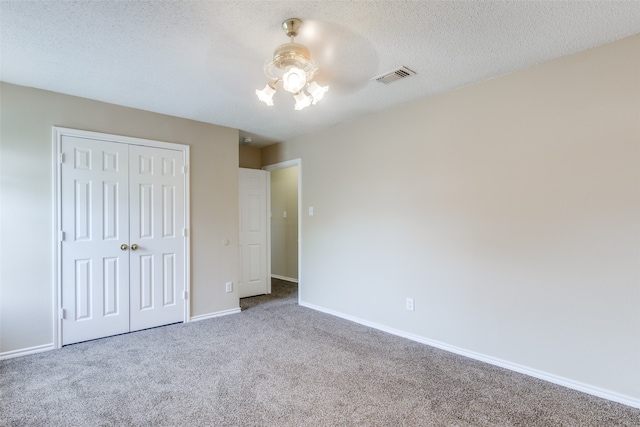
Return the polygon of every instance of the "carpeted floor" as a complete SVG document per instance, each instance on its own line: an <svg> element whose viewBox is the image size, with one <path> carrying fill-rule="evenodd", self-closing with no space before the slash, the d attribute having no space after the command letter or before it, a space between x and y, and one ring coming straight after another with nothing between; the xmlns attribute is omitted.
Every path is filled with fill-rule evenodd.
<svg viewBox="0 0 640 427"><path fill-rule="evenodd" d="M188 324L179 324L68 346L63 349L0 362L0 426L100 426L104 425L197 426L640 426L640 410L611 402L426 346L302 307L297 305L297 286L274 279L272 295L241 299L242 313Z"/></svg>

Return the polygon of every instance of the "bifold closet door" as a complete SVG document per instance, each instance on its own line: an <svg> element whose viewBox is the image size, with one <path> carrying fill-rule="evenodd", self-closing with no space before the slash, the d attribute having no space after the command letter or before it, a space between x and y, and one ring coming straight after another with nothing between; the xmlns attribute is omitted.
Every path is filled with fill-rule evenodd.
<svg viewBox="0 0 640 427"><path fill-rule="evenodd" d="M62 289L62 345L123 333L129 331L129 238L128 145L66 136L62 139L61 215L62 231L61 239L62 263L61 267Z"/></svg>

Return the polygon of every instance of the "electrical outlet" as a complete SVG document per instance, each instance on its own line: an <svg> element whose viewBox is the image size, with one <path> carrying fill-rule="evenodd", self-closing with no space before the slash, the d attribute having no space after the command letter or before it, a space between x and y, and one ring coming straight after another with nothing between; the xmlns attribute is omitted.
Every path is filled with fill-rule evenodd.
<svg viewBox="0 0 640 427"><path fill-rule="evenodd" d="M414 299L412 298L406 298L406 309L409 311L414 311Z"/></svg>
<svg viewBox="0 0 640 427"><path fill-rule="evenodd" d="M233 288L233 283L231 282L226 282L226 291L227 293L232 292Z"/></svg>

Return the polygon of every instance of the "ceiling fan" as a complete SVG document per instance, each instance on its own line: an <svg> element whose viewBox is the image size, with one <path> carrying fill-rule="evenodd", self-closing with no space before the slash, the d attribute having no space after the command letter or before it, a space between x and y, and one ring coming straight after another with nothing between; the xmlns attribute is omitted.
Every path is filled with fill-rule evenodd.
<svg viewBox="0 0 640 427"><path fill-rule="evenodd" d="M303 44L295 43L294 39L298 34L303 22L297 18L289 18L282 23L282 28L291 41L277 47L274 51L273 57L265 63L264 69L269 81L262 90L256 90L255 92L259 99L269 106L273 105L273 96L276 91L276 85L281 82L284 90L291 93L296 101L295 110L301 110L320 101L328 90L330 86L322 86L313 80L319 70L317 63L311 57L309 49Z"/></svg>

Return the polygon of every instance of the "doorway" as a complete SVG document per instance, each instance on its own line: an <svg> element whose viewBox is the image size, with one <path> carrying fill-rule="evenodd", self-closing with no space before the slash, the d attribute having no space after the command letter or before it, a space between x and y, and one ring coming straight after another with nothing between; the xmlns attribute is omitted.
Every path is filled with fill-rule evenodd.
<svg viewBox="0 0 640 427"><path fill-rule="evenodd" d="M302 220L301 185L301 159L289 161L267 166L262 168L271 173L270 195L271 217L270 233L271 239L271 278L299 284L298 302L302 293L301 270L301 240Z"/></svg>

